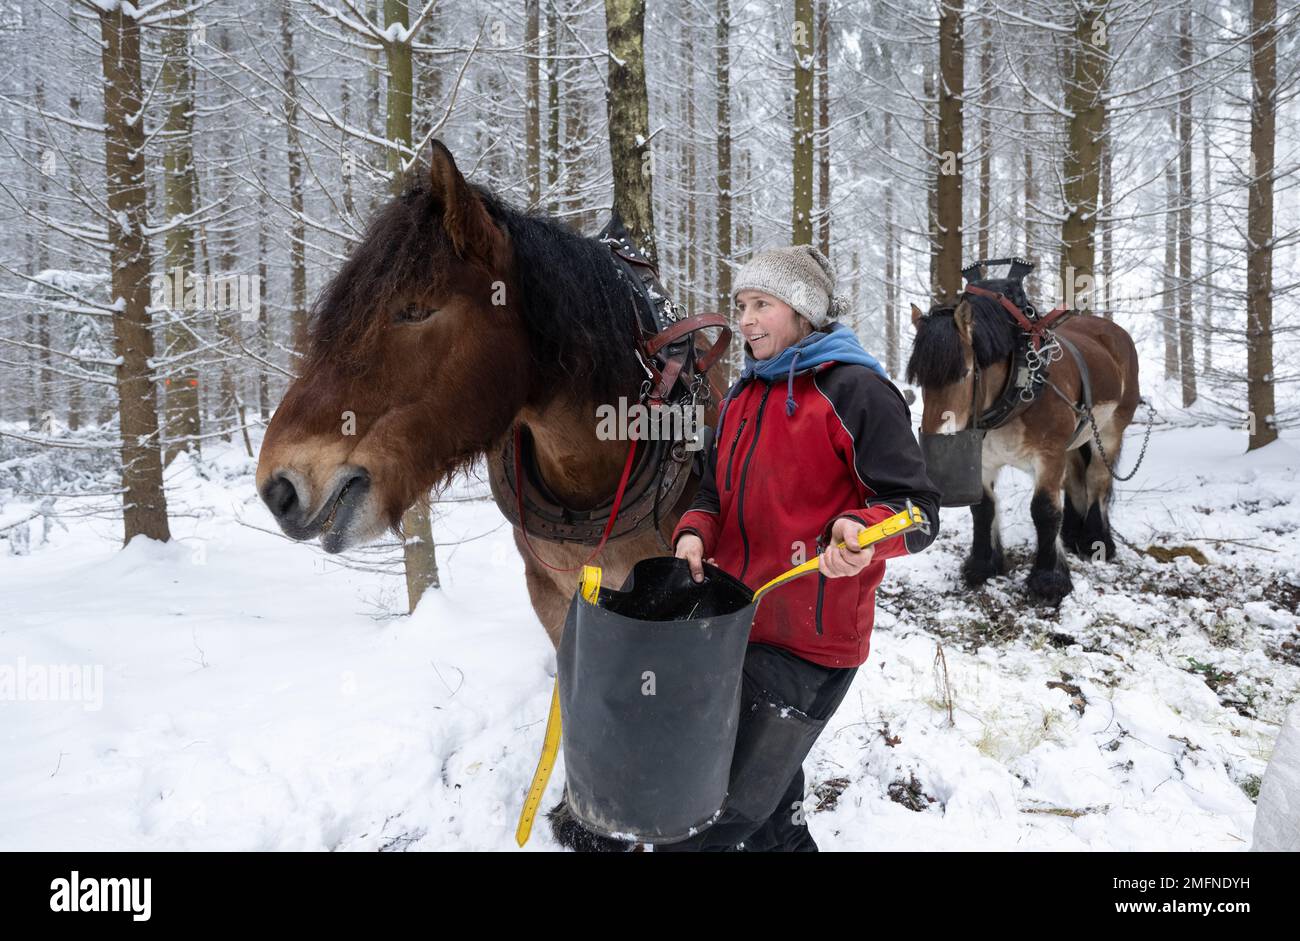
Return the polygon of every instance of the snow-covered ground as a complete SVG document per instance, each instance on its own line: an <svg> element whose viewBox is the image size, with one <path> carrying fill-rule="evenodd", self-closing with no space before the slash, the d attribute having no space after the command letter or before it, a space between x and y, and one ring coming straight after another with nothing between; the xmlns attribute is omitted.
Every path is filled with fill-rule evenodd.
<svg viewBox="0 0 1300 941"><path fill-rule="evenodd" d="M90 684L85 701L0 700L0 849L320 849L513 850L516 819L538 755L553 680L554 654L527 601L521 561L502 519L480 485L465 484L436 520L443 588L429 593L413 616L403 616L404 586L379 552L354 554L354 568L280 536L252 490L253 462L236 446L210 447L202 463L181 458L167 472L175 541L118 547L120 522L92 517L54 527L44 544L35 521L27 555L0 554L0 667L31 678L52 665L100 667L103 688ZM1120 489L1112 519L1126 542L1114 564L1071 562L1076 590L1057 611L1035 610L1021 594L1029 547L1028 478L1004 471L1004 537L1016 569L976 594L958 590L957 567L969 541L969 512L946 511L941 536L929 552L890 564L869 659L807 762L811 829L824 850L960 849L1231 850L1249 846L1258 785L1287 705L1300 695L1299 510L1293 501L1300 461L1293 438L1244 456L1245 434L1225 428L1157 426L1142 470ZM1135 549L1197 548L1208 564L1183 556L1164 563ZM526 850L557 849L544 817ZM1142 428L1131 428L1121 470L1133 465ZM563 764L552 778L542 809L560 799ZM29 506L0 507L5 520L26 516Z"/></svg>

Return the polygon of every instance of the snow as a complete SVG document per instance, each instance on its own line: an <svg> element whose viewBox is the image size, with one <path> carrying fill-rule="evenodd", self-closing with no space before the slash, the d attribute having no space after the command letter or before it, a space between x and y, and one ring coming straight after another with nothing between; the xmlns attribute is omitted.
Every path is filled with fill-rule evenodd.
<svg viewBox="0 0 1300 941"><path fill-rule="evenodd" d="M31 519L25 554L0 553L0 665L102 667L102 709L77 700L0 699L0 849L515 850L514 828L539 755L556 658L530 607L511 533L488 498L441 504L435 523L443 588L429 593L413 616L383 616L404 606L403 580L382 567L401 547L352 554L364 571L279 536L251 486L254 463L238 447L213 444L200 462L183 455L167 471L174 542L119 545L120 521L102 515L74 518L76 500L58 502L67 523L42 536L41 520ZM1116 528L1133 546L1194 544L1210 563L1159 562L1125 545L1114 564L1071 561L1076 591L1056 613L1036 612L1020 594L1030 538L1027 479L1009 470L1002 479L1004 540L1018 568L974 595L956 589L956 568L969 540L969 513L946 510L943 533L927 553L889 564L869 660L807 760L807 819L822 849L1245 850L1250 844L1256 809L1244 787L1257 788L1288 706L1300 687L1300 665L1281 657L1281 638L1298 642L1293 595L1283 592L1300 539L1300 510L1293 505L1298 458L1289 438L1247 456L1244 433L1221 427L1158 428L1140 473L1120 490L1113 512ZM559 800L564 777L562 756L545 794L527 851L557 850L543 813ZM35 506L9 501L0 520L21 521ZM485 484L459 486L457 497L486 496ZM1136 455L1139 427L1131 431L1122 470ZM1209 579L1223 590L1189 591Z"/></svg>

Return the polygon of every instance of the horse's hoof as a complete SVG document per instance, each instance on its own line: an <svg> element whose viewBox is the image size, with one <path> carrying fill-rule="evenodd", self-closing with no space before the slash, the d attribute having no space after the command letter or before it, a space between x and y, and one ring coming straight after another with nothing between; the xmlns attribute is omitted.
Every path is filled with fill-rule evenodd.
<svg viewBox="0 0 1300 941"><path fill-rule="evenodd" d="M1052 604L1059 604L1062 599L1072 591L1072 581L1068 572L1060 570L1036 569L1030 573L1027 582L1027 590L1032 597L1038 600Z"/></svg>
<svg viewBox="0 0 1300 941"><path fill-rule="evenodd" d="M547 815L555 839L561 846L576 852L616 852L621 853L633 851L639 844L616 840L599 835L589 830L573 817L566 800L563 798Z"/></svg>
<svg viewBox="0 0 1300 941"><path fill-rule="evenodd" d="M1063 532L1061 536L1062 544L1066 550L1084 560L1092 560L1091 544L1081 531L1068 534Z"/></svg>
<svg viewBox="0 0 1300 941"><path fill-rule="evenodd" d="M968 557L963 563L961 572L965 585L969 588L976 588L983 584L990 579L1005 573L1005 564L1000 556L980 558Z"/></svg>

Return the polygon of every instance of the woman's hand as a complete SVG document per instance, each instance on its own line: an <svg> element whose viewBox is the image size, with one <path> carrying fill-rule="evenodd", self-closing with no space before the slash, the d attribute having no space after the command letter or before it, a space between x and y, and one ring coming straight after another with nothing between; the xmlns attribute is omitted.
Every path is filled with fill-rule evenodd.
<svg viewBox="0 0 1300 941"><path fill-rule="evenodd" d="M858 535L865 527L851 518L843 517L836 520L833 526L831 536L831 545L822 553L819 568L822 573L831 578L857 575L864 567L870 563L874 555L874 545L862 549L858 543ZM839 542L845 542L846 548L842 549L838 548Z"/></svg>
<svg viewBox="0 0 1300 941"><path fill-rule="evenodd" d="M702 582L703 576L702 562L704 550L703 541L696 535L687 532L677 541L675 554L676 558L687 560L693 579L697 582ZM712 557L706 561L710 564L717 564Z"/></svg>

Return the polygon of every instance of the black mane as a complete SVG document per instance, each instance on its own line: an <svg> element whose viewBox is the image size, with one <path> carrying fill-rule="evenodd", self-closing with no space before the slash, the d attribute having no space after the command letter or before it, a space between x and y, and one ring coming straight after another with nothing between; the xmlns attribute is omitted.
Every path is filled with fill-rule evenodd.
<svg viewBox="0 0 1300 941"><path fill-rule="evenodd" d="M632 285L621 277L609 248L594 238L582 237L551 217L517 210L480 185L472 186L496 223L508 232L513 244L516 276L529 345L537 371L547 387L604 402L634 391L639 369L632 345ZM429 258L444 257L453 250L441 220L441 207L422 181L413 181L402 195L386 204L372 220L362 241L323 290L312 308L310 357L361 369L367 352L367 339L383 328L373 312L387 308L414 282L437 292L443 273L429 264Z"/></svg>
<svg viewBox="0 0 1300 941"><path fill-rule="evenodd" d="M522 297L523 312L535 363L545 382L565 385L599 402L613 401L620 394L626 395L640 370L633 349L633 287L620 273L609 247L593 237L579 235L560 222L539 213L524 213L477 184L474 188L493 219L510 235L515 257L515 274Z"/></svg>
<svg viewBox="0 0 1300 941"><path fill-rule="evenodd" d="M953 320L954 306L934 308L919 321L911 355L906 368L906 377L909 384L925 387L939 387L959 381L965 368L962 343ZM965 299L970 305L973 314L972 341L977 365L982 369L1007 359L1014 349L1015 328L1006 311L994 300L976 295L966 295Z"/></svg>

